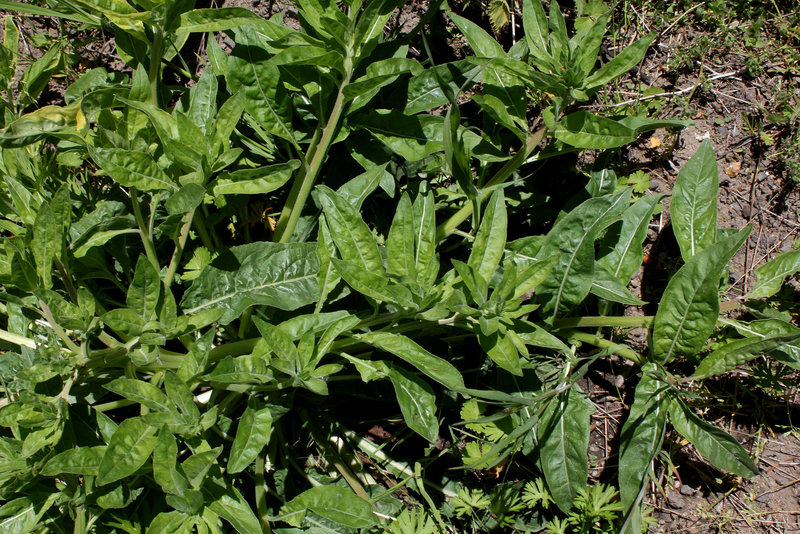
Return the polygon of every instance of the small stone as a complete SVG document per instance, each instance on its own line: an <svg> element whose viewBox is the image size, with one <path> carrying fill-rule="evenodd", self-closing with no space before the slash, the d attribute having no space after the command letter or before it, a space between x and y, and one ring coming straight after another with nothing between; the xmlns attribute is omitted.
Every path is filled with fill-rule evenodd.
<svg viewBox="0 0 800 534"><path fill-rule="evenodd" d="M680 487L679 491L682 495L686 496L690 496L695 494L697 490L685 484L684 484Z"/></svg>
<svg viewBox="0 0 800 534"><path fill-rule="evenodd" d="M673 493L671 492L667 499L669 504L672 508L679 509L683 508L686 504L685 498L679 493Z"/></svg>
<svg viewBox="0 0 800 534"><path fill-rule="evenodd" d="M727 137L729 132L728 133L728 128L725 126L723 125L719 127L718 132L721 137Z"/></svg>

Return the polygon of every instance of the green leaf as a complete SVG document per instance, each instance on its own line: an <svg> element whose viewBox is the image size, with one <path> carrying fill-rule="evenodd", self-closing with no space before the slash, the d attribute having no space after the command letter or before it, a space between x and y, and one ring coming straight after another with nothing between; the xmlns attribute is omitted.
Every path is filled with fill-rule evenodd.
<svg viewBox="0 0 800 534"><path fill-rule="evenodd" d="M237 533L242 534L263 534L263 530L259 521L246 501L239 491L234 486L226 485L223 492L218 486L214 488L215 490L206 500L207 506L210 510L231 524ZM204 492L208 492L207 487L204 486Z"/></svg>
<svg viewBox="0 0 800 534"><path fill-rule="evenodd" d="M401 197L395 212L394 218L386 241L388 274L399 279L407 278L415 281L417 276L415 261L415 236L412 203L406 192Z"/></svg>
<svg viewBox="0 0 800 534"><path fill-rule="evenodd" d="M586 487L588 475L587 451L589 442L590 417L594 410L592 403L578 389L569 389L548 403L537 426L537 431L540 449L540 461L548 486L555 502L564 513L569 513L579 491Z"/></svg>
<svg viewBox="0 0 800 534"><path fill-rule="evenodd" d="M2 531L11 534L26 534L33 531L36 526L37 520L35 507L28 497L21 497L4 503L0 508L0 527Z"/></svg>
<svg viewBox="0 0 800 534"><path fill-rule="evenodd" d="M396 110L373 110L368 113L359 113L349 118L349 127L366 129L394 152L409 161L419 161L432 154L443 150L442 138L443 126L443 117L424 115L416 115L410 116Z"/></svg>
<svg viewBox="0 0 800 534"><path fill-rule="evenodd" d="M632 129L638 134L662 128L685 128L690 126L694 123L689 120L651 119L635 115L631 115L614 119L619 123Z"/></svg>
<svg viewBox="0 0 800 534"><path fill-rule="evenodd" d="M188 32L219 32L247 25L260 25L264 20L254 13L242 7L222 7L216 8L194 9L181 14L177 24L173 31Z"/></svg>
<svg viewBox="0 0 800 534"><path fill-rule="evenodd" d="M25 95L32 101L36 100L40 94L47 86L53 74L55 73L62 61L62 50L60 46L54 45L44 54L38 59L24 69L22 77L20 81L20 93Z"/></svg>
<svg viewBox="0 0 800 534"><path fill-rule="evenodd" d="M556 254L557 259L550 276L538 286L536 294L538 299L542 304L543 313L551 313L554 319L562 309L577 305L589 294L594 278L594 243L601 231L610 225L621 215L628 205L631 190L627 189L618 193L590 199L586 201L557 221L545 240L537 255L545 259Z"/></svg>
<svg viewBox="0 0 800 534"><path fill-rule="evenodd" d="M135 187L144 191L157 190L178 190L177 186L171 181L150 155L144 152L114 148L106 149L89 146L88 150L95 163L114 180L124 187Z"/></svg>
<svg viewBox="0 0 800 534"><path fill-rule="evenodd" d="M748 236L751 228L748 227L736 234L721 240L691 257L672 278L665 289L654 320L653 333L653 352L660 361L669 361L679 354L695 354L701 349L714 329L719 313L719 302L718 291L720 279L727 264Z"/></svg>
<svg viewBox="0 0 800 534"><path fill-rule="evenodd" d="M651 464L661 447L666 427L666 417L670 401L666 392L668 388L667 384L654 377L655 365L647 364L642 369L642 378L636 388L634 401L627 419L622 428L620 441L619 476L620 497L626 513L632 509L641 498L651 468Z"/></svg>
<svg viewBox="0 0 800 534"><path fill-rule="evenodd" d="M41 470L40 474L44 476L52 476L65 473L86 476L96 476L99 471L99 467L103 456L107 448L106 446L96 446L94 447L80 447L68 450L60 453L50 459Z"/></svg>
<svg viewBox="0 0 800 534"><path fill-rule="evenodd" d="M116 230L100 231L93 234L82 244L78 248L74 250L73 255L76 258L81 258L87 255L92 248L102 246L115 237L126 234L139 233L139 229L122 229L120 230Z"/></svg>
<svg viewBox="0 0 800 534"><path fill-rule="evenodd" d="M245 194L252 195L269 193L282 187L291 177L293 173L300 165L299 160L291 160L290 162L249 169L221 173L212 185L214 196L229 194Z"/></svg>
<svg viewBox="0 0 800 534"><path fill-rule="evenodd" d="M188 183L180 188L180 190L173 194L166 200L165 205L167 211L170 215L181 214L185 213L197 207L203 202L205 195L205 189L202 185L195 183Z"/></svg>
<svg viewBox="0 0 800 534"><path fill-rule="evenodd" d="M580 73L584 76L588 76L593 69L597 60L610 16L610 12L598 17L594 23L581 38L577 53L577 67Z"/></svg>
<svg viewBox="0 0 800 534"><path fill-rule="evenodd" d="M626 284L616 277L606 268L598 263L595 267L594 278L591 289L592 294L606 300L633 306L640 306L647 303L637 298L631 293Z"/></svg>
<svg viewBox="0 0 800 534"><path fill-rule="evenodd" d="M179 470L177 466L178 448L177 442L173 434L165 429L163 429L159 432L157 445L153 453L153 476L155 480L162 488L167 493L178 495L183 495L190 486L184 475Z"/></svg>
<svg viewBox="0 0 800 534"><path fill-rule="evenodd" d="M237 42L229 57L226 73L228 88L231 93L241 92L245 108L258 122L263 129L270 133L294 142L294 137L291 127L292 116L289 95L281 83L280 71L277 65L270 63L271 56L262 46L262 38L252 31L243 29L237 32Z"/></svg>
<svg viewBox="0 0 800 534"><path fill-rule="evenodd" d="M220 108L216 116L213 126L212 146L218 156L229 150L229 140L244 111L245 105L244 99L241 92L237 92L226 101Z"/></svg>
<svg viewBox="0 0 800 534"><path fill-rule="evenodd" d="M800 329L792 324L776 319L767 319L763 320L758 320L745 323L737 321L729 321L740 334L750 337L766 338L777 335L787 336L800 333ZM771 358L795 369L800 370L800 343L787 342L778 350L774 351L770 354Z"/></svg>
<svg viewBox="0 0 800 534"><path fill-rule="evenodd" d="M493 193L488 202L481 221L479 229L475 237L467 264L477 271L485 280L489 280L503 257L507 233L507 216L504 196L501 188Z"/></svg>
<svg viewBox="0 0 800 534"><path fill-rule="evenodd" d="M120 396L140 404L155 411L162 412L172 412L170 403L165 393L155 386L147 382L123 377L120 377L103 385L104 388Z"/></svg>
<svg viewBox="0 0 800 534"><path fill-rule="evenodd" d="M321 309L327 296L341 279L331 260L335 255L336 251L334 243L324 215L321 215L319 221L318 241L316 251L320 267L318 278L320 293L317 305L317 310Z"/></svg>
<svg viewBox="0 0 800 534"><path fill-rule="evenodd" d="M387 164L371 166L363 173L353 178L340 187L337 191L338 195L346 199L351 206L356 210L360 210L364 200L385 180L389 180L394 181L394 176L386 170Z"/></svg>
<svg viewBox="0 0 800 534"><path fill-rule="evenodd" d="M436 398L430 386L419 378L395 366L390 366L389 377L393 386L405 421L408 427L426 439L431 443L435 443L438 436L439 425L436 415Z"/></svg>
<svg viewBox="0 0 800 534"><path fill-rule="evenodd" d="M256 402L250 402L238 422L236 437L233 442L227 466L228 472L233 473L240 472L249 466L268 443L271 435L272 415L268 407L259 408Z"/></svg>
<svg viewBox="0 0 800 534"><path fill-rule="evenodd" d="M67 132L78 134L78 114L80 110L78 102L65 107L55 106L46 106L25 115L7 125L4 129L0 130L0 146L7 147L22 147L44 138L50 133Z"/></svg>
<svg viewBox="0 0 800 534"><path fill-rule="evenodd" d="M285 310L292 310L315 302L319 292L317 277L319 265L315 252L316 243L295 243L283 244L264 242L258 242L231 248L226 254L222 254L200 274L184 295L180 306L188 316L209 309L223 309L223 314L219 320L223 324L228 324L239 317L246 308L252 305L266 305Z"/></svg>
<svg viewBox="0 0 800 534"><path fill-rule="evenodd" d="M567 144L578 148L601 149L613 148L629 144L636 140L637 136L633 130L613 120L595 115L585 111L578 111L560 119L554 132L555 138Z"/></svg>
<svg viewBox="0 0 800 534"><path fill-rule="evenodd" d="M434 355L426 350L410 339L402 335L385 332L372 332L364 334L358 334L354 336L358 340L395 355L415 367L424 374L452 390L464 390L463 378L457 368L445 360Z"/></svg>
<svg viewBox="0 0 800 534"><path fill-rule="evenodd" d="M369 502L357 496L347 489L338 486L328 485L314 487L302 493L283 506L280 511L283 520L296 527L300 527L309 511L326 519L350 528L370 528L375 522Z"/></svg>
<svg viewBox="0 0 800 534"><path fill-rule="evenodd" d="M474 84L467 81L478 77L481 68L471 61L467 60L461 60L427 68L418 75L413 76L409 81L406 92L398 97L405 102L405 114L412 115L448 104L449 99L446 93L456 94L463 88L467 91Z"/></svg>
<svg viewBox="0 0 800 534"><path fill-rule="evenodd" d="M354 289L360 293L381 302L386 302L405 307L415 307L412 293L405 286L391 282L384 276L376 275L360 266L337 258L331 258L331 262L339 275Z"/></svg>
<svg viewBox="0 0 800 534"><path fill-rule="evenodd" d="M385 276L385 268L374 237L356 209L351 206L344 198L325 186L318 186L319 196L332 237L342 257L362 269L379 276Z"/></svg>
<svg viewBox="0 0 800 534"><path fill-rule="evenodd" d="M526 40L530 50L533 55L543 60L549 59L549 33L547 27L547 18L540 0L523 0L523 24Z"/></svg>
<svg viewBox="0 0 800 534"><path fill-rule="evenodd" d="M469 43L476 56L492 58L498 58L505 57L505 52L500 44L491 36L482 29L476 24L465 18L448 11L447 15L456 25Z"/></svg>
<svg viewBox="0 0 800 534"><path fill-rule="evenodd" d="M683 167L678 174L673 190L670 208L672 226L684 261L716 242L717 225L718 171L715 157L710 141L704 140L695 154Z"/></svg>
<svg viewBox="0 0 800 534"><path fill-rule="evenodd" d="M701 454L717 467L748 479L759 475L760 471L744 448L731 436L717 427L701 419L695 414L680 400L674 399L670 405L669 413L671 422L675 430L691 442Z"/></svg>
<svg viewBox="0 0 800 534"><path fill-rule="evenodd" d="M776 257L756 269L756 282L754 287L747 296L750 298L770 297L777 293L780 289L786 277L791 276L800 271L800 250L790 250L781 253Z"/></svg>
<svg viewBox="0 0 800 534"><path fill-rule="evenodd" d="M148 321L155 315L158 305L161 292L161 282L159 274L145 256L141 253L137 262L133 279L128 289L126 300L126 305L131 309L137 312L144 321Z"/></svg>
<svg viewBox="0 0 800 534"><path fill-rule="evenodd" d="M172 403L185 415L193 422L201 417L199 409L194 401L194 397L191 391L184 381L171 371L166 371L164 378L165 388L167 396Z"/></svg>
<svg viewBox="0 0 800 534"><path fill-rule="evenodd" d="M48 288L52 287L51 277L53 260L59 256L63 244L64 234L62 222L57 219L49 203L44 202L40 207L35 220L30 248L35 260L37 273L43 287Z"/></svg>
<svg viewBox="0 0 800 534"><path fill-rule="evenodd" d="M787 335L773 335L765 337L751 337L732 341L715 350L700 362L693 373L692 378L699 379L720 375L737 367L759 356L784 347L794 341L800 339L800 331Z"/></svg>
<svg viewBox="0 0 800 534"><path fill-rule="evenodd" d="M522 372L519 354L513 342L509 336L499 330L486 335L479 329L476 333L481 347L489 356L494 363L514 375L518 376L522 376Z"/></svg>
<svg viewBox="0 0 800 534"><path fill-rule="evenodd" d="M592 89L603 86L610 81L624 74L633 68L642 58L657 35L655 31L635 42L627 47L610 61L584 80L583 85L584 89Z"/></svg>
<svg viewBox="0 0 800 534"><path fill-rule="evenodd" d="M423 290L428 291L432 288L437 278L439 270L439 261L436 255L436 232L435 201L431 192L424 195L420 194L415 201L412 208L414 225L414 244L415 256L414 261L418 284Z"/></svg>
<svg viewBox="0 0 800 534"><path fill-rule="evenodd" d="M123 421L112 437L98 469L97 486L104 485L120 480L133 474L147 461L156 446L157 440L156 434L157 428L149 425L139 418L130 418Z"/></svg>
<svg viewBox="0 0 800 534"><path fill-rule="evenodd" d="M621 221L609 227L601 244L598 256L598 263L604 267L622 282L629 282L634 274L642 264L643 256L642 244L647 234L647 231L655 209L663 195L647 195L637 201L623 212Z"/></svg>

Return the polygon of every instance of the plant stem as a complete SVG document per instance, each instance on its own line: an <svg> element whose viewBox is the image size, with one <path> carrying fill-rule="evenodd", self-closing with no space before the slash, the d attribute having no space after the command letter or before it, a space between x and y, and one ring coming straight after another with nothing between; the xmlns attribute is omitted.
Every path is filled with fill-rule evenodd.
<svg viewBox="0 0 800 534"><path fill-rule="evenodd" d="M344 59L345 75L338 91L337 96L322 135L310 162L296 177L276 227L273 240L277 242L285 243L290 240L308 196L311 191L327 155L330 147L338 131L339 122L344 110L345 104L343 91L350 81L352 74L352 57L348 54Z"/></svg>
<svg viewBox="0 0 800 534"><path fill-rule="evenodd" d="M516 156L507 162L486 184L481 190L477 198L478 205L489 196L492 187L505 182L512 174L517 169L525 162L538 145L546 132L546 127L543 126L534 132L528 139L524 148L518 152ZM441 241L453 233L461 223L463 223L473 212L473 202L467 202L459 211L454 214L437 228L437 240Z"/></svg>
<svg viewBox="0 0 800 534"><path fill-rule="evenodd" d="M643 357L626 346L612 342L591 334L575 330L571 330L564 333L569 339L585 342L603 349L609 349L616 354L624 358L629 360L638 365L643 364Z"/></svg>
<svg viewBox="0 0 800 534"><path fill-rule="evenodd" d="M554 321L553 325L555 329L566 328L584 328L607 327L613 327L648 328L652 326L654 320L654 316L629 317L614 317L598 316L590 317L579 317L559 319Z"/></svg>
<svg viewBox="0 0 800 534"><path fill-rule="evenodd" d="M160 273L161 269L158 260L154 245L143 216L139 203L137 189L133 186L130 190L130 196L135 217L138 225L145 250L146 255L152 266L155 268L156 272Z"/></svg>
<svg viewBox="0 0 800 534"><path fill-rule="evenodd" d="M150 61L148 73L150 88L151 103L155 106L158 106L158 81L160 77L160 68L162 56L163 41L164 37L163 32L159 27L155 33L153 44L151 50Z"/></svg>
<svg viewBox="0 0 800 534"><path fill-rule="evenodd" d="M196 209L192 209L187 213L185 222L180 231L179 237L164 279L164 288L168 289L172 282L182 255L183 250L188 237Z"/></svg>
<svg viewBox="0 0 800 534"><path fill-rule="evenodd" d="M256 506L263 533L266 534L271 534L271 528L269 522L269 515L266 503L266 485L264 476L265 474L265 463L263 453L256 456L255 471L255 487L254 487Z"/></svg>
<svg viewBox="0 0 800 534"><path fill-rule="evenodd" d="M35 341L20 335L12 333L2 329L0 329L0 340L6 341L22 347L27 347L31 349L36 349L37 345Z"/></svg>

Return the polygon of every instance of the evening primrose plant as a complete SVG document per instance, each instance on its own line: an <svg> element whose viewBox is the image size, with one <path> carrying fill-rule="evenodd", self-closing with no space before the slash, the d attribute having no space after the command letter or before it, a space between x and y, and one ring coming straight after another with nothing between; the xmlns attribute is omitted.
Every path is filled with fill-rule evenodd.
<svg viewBox="0 0 800 534"><path fill-rule="evenodd" d="M602 502L601 513L621 515L624 530L638 531L643 494L669 423L717 467L748 478L759 470L737 441L694 413L690 386L765 353L796 368L798 328L771 318L749 322L721 318L720 279L749 232L716 228L717 167L707 141L679 173L670 206L684 264L666 286L655 317L627 317L592 313L642 303L627 287L640 264L648 224L663 195L633 196L608 169L599 169L543 235L517 235L517 205L506 200L524 183L528 164L575 150L619 148L651 129L683 126L679 121L599 116L576 107L639 61L654 37L644 37L603 65L596 60L608 17L603 15L570 36L557 3L523 2L524 38L507 50L477 24L446 11L475 54L448 64L413 58L404 39L384 40L383 27L402 2L302 0L297 7L299 30L237 8L195 9L187 2L117 3L56 2L54 15L83 18L113 31L127 74L90 69L69 85L63 105L44 106L13 119L0 132L4 176L0 192L0 270L3 349L0 371L0 526L7 532L408 532L442 532L450 528L444 505L468 467L478 472L540 473L519 502L551 508L560 526L588 520L601 512L574 503ZM621 356L638 369L636 393L620 438L619 498L586 494L591 403L579 382L593 360ZM183 34L205 33L207 62L188 88L164 83L163 70L179 61ZM788 254L759 271L758 297L775 290L797 267ZM612 328L648 327L651 341L645 351L608 336ZM59 173L35 165L12 177L7 163L53 152ZM739 334L709 353L703 346L721 322ZM480 493L465 488L462 518ZM227 53L216 42L221 32L235 43ZM458 445L471 432L471 456ZM687 361L697 366L690 376L679 374Z"/></svg>

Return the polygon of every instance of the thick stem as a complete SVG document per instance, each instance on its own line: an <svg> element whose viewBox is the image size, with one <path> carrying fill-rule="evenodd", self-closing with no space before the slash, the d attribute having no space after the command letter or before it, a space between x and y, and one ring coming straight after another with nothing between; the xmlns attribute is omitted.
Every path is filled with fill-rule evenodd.
<svg viewBox="0 0 800 534"><path fill-rule="evenodd" d="M169 288L172 282L182 255L190 230L194 215L196 210L193 209L187 213L185 222L180 231L179 237L164 279L164 284L165 290Z"/></svg>
<svg viewBox="0 0 800 534"><path fill-rule="evenodd" d="M160 76L160 70L164 35L161 29L157 29L154 38L153 44L151 50L150 63L148 73L150 88L151 103L155 106L158 106L158 83Z"/></svg>
<svg viewBox="0 0 800 534"><path fill-rule="evenodd" d="M264 534L271 534L271 528L269 522L269 512L266 503L266 497L265 466L265 462L263 454L259 454L256 458L255 469L255 484L254 491L257 511L262 530Z"/></svg>
<svg viewBox="0 0 800 534"><path fill-rule="evenodd" d="M273 237L274 241L284 243L289 241L299 219L301 212L318 176L333 141L338 131L339 123L345 107L344 94L344 88L349 84L352 74L352 58L348 56L344 59L345 76L339 88L336 99L321 137L307 169L296 177L279 220Z"/></svg>
<svg viewBox="0 0 800 534"><path fill-rule="evenodd" d="M130 193L134 214L139 228L146 255L152 266L160 273L161 269L158 260L153 241L149 232L148 227L142 214L141 208L139 204L137 189L135 188L131 188Z"/></svg>
<svg viewBox="0 0 800 534"><path fill-rule="evenodd" d="M653 316L630 317L612 317L599 316L595 317L579 317L559 319L554 321L553 328L583 328L606 327L637 328L648 328L652 326L654 318Z"/></svg>
<svg viewBox="0 0 800 534"><path fill-rule="evenodd" d="M504 183L512 174L517 169L525 162L538 145L546 132L546 127L541 127L530 136L524 148L513 158L506 163L486 184L481 190L478 196L478 205L486 199L491 192L491 187ZM459 211L454 214L437 228L437 240L443 240L454 232L460 224L472 215L474 202L467 202Z"/></svg>
<svg viewBox="0 0 800 534"><path fill-rule="evenodd" d="M581 331L573 330L573 331L564 332L569 339L584 342L595 346L602 349L609 349L616 354L638 365L643 364L643 357L629 348L618 344Z"/></svg>

